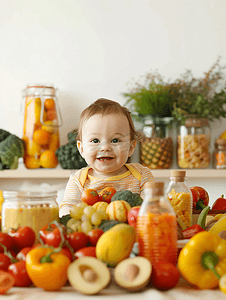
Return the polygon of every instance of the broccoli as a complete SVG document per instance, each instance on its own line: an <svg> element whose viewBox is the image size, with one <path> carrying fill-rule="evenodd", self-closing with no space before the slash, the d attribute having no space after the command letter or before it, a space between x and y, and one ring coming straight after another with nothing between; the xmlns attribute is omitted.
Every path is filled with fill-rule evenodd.
<svg viewBox="0 0 226 300"><path fill-rule="evenodd" d="M58 148L55 153L58 157L58 160L60 164L63 169L79 169L84 167L87 165L85 161L80 154L76 145L77 144L71 143L70 142Z"/></svg>
<svg viewBox="0 0 226 300"><path fill-rule="evenodd" d="M19 158L24 156L24 144L23 140L16 136L11 134L4 130L0 129L0 141L1 139L0 146L0 170L9 169L17 169L18 167L18 162ZM6 138L2 140L1 140L4 136Z"/></svg>
<svg viewBox="0 0 226 300"><path fill-rule="evenodd" d="M138 193L134 193L128 190L124 190L120 191L117 191L113 196L111 199L111 201L122 200L127 201L130 205L132 207L136 206L140 206L143 201L143 200Z"/></svg>
<svg viewBox="0 0 226 300"><path fill-rule="evenodd" d="M78 144L77 143L76 139L78 131L76 129L68 133L67 138L68 136L68 140L71 144L72 143Z"/></svg>

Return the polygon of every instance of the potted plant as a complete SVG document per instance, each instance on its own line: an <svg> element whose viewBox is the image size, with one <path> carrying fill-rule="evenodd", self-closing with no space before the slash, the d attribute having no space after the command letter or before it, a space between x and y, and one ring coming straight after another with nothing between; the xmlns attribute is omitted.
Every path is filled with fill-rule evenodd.
<svg viewBox="0 0 226 300"><path fill-rule="evenodd" d="M170 90L170 85L164 81L161 75L157 71L154 73L148 72L143 78L142 76L140 81L132 82L132 87L128 92L123 94L127 99L126 106L130 109L133 119L141 124L143 131L142 137L140 141L140 163L152 169L167 169L171 167L173 155L173 142L172 138L167 136L167 129L173 120L172 114L173 108L173 101L169 94Z"/></svg>
<svg viewBox="0 0 226 300"><path fill-rule="evenodd" d="M220 56L207 73L206 72L202 78L195 78L190 70L188 70L170 85L170 90L169 94L173 105L172 115L178 124L177 143L177 163L180 168L207 168L210 164L210 147L211 137L210 122L226 117L226 100L225 67L220 64Z"/></svg>

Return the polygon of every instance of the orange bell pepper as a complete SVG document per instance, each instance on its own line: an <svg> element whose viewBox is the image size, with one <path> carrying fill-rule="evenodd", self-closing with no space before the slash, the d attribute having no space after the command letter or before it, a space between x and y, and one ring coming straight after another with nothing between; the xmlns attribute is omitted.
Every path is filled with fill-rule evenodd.
<svg viewBox="0 0 226 300"><path fill-rule="evenodd" d="M63 254L58 252L58 250L48 247L40 247L32 249L27 255L26 258L26 266L27 272L32 281L34 285L45 290L50 291L60 290L67 282L67 269L70 264L70 260L67 256Z"/></svg>

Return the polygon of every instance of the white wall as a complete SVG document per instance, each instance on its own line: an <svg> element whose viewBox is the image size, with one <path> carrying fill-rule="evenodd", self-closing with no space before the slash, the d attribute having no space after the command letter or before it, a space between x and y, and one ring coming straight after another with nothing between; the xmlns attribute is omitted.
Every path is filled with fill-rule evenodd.
<svg viewBox="0 0 226 300"><path fill-rule="evenodd" d="M202 76L204 72L208 71L219 55L223 56L221 62L226 63L226 41L225 37L226 27L226 0L151 0L41 0L37 1L21 0L0 1L0 127L22 137L23 116L19 113L21 102L22 91L28 83L52 83L59 91L59 103L64 123L60 130L61 144L65 144L67 140L66 136L69 131L77 127L80 113L88 105L99 97L106 97L124 104L125 100L121 94L127 91L127 83L133 78L137 79L147 71L157 69L166 79L177 77L187 69L191 69L196 76ZM211 124L213 140L219 136L222 131L226 130L226 119Z"/></svg>

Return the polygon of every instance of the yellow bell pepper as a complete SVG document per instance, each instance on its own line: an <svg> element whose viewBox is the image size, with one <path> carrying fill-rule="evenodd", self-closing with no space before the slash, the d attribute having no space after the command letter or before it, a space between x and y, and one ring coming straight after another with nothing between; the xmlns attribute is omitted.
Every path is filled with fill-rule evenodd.
<svg viewBox="0 0 226 300"><path fill-rule="evenodd" d="M221 276L226 273L226 241L221 238L216 234L211 233L207 231L202 231L193 236L188 243L184 246L179 255L178 260L178 267L183 277L190 283L196 286L201 289L209 289L217 287Z"/></svg>
<svg viewBox="0 0 226 300"><path fill-rule="evenodd" d="M42 288L45 290L50 291L60 290L62 286L66 285L67 279L67 269L70 264L70 259L65 255L61 253L55 251L54 249L45 247L41 247L39 248L35 248L28 252L26 256L26 269L29 276L35 286Z"/></svg>

